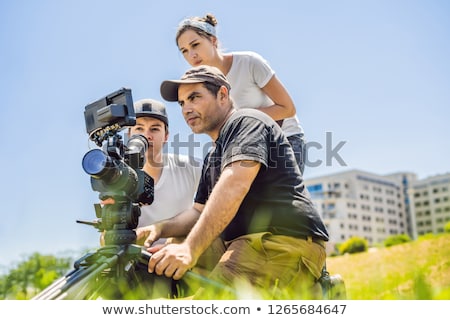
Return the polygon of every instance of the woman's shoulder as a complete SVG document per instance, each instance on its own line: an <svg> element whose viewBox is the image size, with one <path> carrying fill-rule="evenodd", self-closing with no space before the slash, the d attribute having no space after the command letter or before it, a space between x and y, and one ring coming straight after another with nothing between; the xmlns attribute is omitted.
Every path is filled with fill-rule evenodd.
<svg viewBox="0 0 450 320"><path fill-rule="evenodd" d="M233 52L233 64L252 67L252 68L256 67L259 68L270 69L270 66L267 60L258 53L253 51L240 51L236 52Z"/></svg>
<svg viewBox="0 0 450 320"><path fill-rule="evenodd" d="M253 59L264 60L264 59L261 54L258 53L254 51L235 51L233 52L232 53L233 57L236 57L244 59L246 58L249 59Z"/></svg>

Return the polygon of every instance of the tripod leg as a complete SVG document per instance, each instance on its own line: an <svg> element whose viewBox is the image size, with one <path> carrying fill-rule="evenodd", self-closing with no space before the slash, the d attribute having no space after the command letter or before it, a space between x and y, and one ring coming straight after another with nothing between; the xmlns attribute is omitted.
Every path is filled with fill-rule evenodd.
<svg viewBox="0 0 450 320"><path fill-rule="evenodd" d="M91 260L98 260L93 262L86 262L87 259L82 261L78 260L75 264L76 268L55 282L31 299L33 300L50 300L73 299L84 299L94 291L96 290L98 284L96 280L102 272L114 265L117 264L118 258L116 255L108 258L92 254L88 256L92 258Z"/></svg>

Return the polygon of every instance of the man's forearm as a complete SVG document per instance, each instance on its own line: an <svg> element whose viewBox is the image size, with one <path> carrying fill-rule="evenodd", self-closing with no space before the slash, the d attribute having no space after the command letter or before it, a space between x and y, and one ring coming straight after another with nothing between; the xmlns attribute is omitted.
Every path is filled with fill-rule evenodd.
<svg viewBox="0 0 450 320"><path fill-rule="evenodd" d="M247 165L242 165L241 162L237 162L224 169L207 202L197 222L194 226L186 239L186 243L190 246L193 255L198 258L203 252L220 234L233 219L259 170L260 165L256 163L252 166L246 161Z"/></svg>
<svg viewBox="0 0 450 320"><path fill-rule="evenodd" d="M194 207L192 207L169 219L162 221L163 227L161 231L161 237L165 238L172 237L185 237L190 231L194 225L197 221L200 215L200 211Z"/></svg>

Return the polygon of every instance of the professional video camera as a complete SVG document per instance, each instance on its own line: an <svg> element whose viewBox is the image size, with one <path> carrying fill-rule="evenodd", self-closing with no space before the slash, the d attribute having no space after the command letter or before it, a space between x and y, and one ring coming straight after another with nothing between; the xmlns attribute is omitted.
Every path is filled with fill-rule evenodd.
<svg viewBox="0 0 450 320"><path fill-rule="evenodd" d="M82 161L82 166L86 173L91 176L91 185L93 190L100 192L99 198L103 200L110 198L114 199L114 204L102 206L96 204L95 209L98 220L92 223L88 223L105 232L104 236L106 245L125 245L135 243L136 237L134 230L137 226L140 213L140 205L150 205L153 201L154 194L153 185L153 179L146 173L142 169L145 162L145 153L148 147L148 143L145 137L141 135L132 136L125 146L122 137L118 133L123 127L135 125L136 120L131 93L129 89L123 88L85 107L85 114L86 130L90 137L99 147L103 146L103 150L93 149L86 153ZM87 222L77 221L81 223Z"/></svg>
<svg viewBox="0 0 450 320"><path fill-rule="evenodd" d="M143 270L141 273L148 275L147 264L150 255L136 244L136 234L134 230L138 224L140 213L140 205L153 203L154 191L153 179L142 170L145 160L145 153L148 147L148 143L145 137L140 135L132 136L125 145L119 132L126 127L135 125L136 120L131 90L126 88L122 88L86 106L84 113L87 133L90 139L103 149L95 148L86 153L82 161L82 166L85 172L90 175L92 189L99 192L100 200L113 199L113 204L102 205L94 204L97 219L92 222L77 220L77 222L93 226L103 233L105 245L96 251L87 254L75 262L73 270L37 295L34 299L94 299L100 297L110 299L119 299L126 298L126 294L133 291L138 294L141 282L137 275L139 268ZM141 295L148 297L148 290L142 290Z"/></svg>

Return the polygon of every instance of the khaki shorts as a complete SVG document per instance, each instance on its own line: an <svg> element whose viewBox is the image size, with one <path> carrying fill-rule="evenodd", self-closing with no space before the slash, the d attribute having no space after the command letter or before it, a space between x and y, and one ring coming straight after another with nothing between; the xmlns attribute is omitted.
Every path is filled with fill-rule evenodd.
<svg viewBox="0 0 450 320"><path fill-rule="evenodd" d="M324 243L314 242L310 239L306 240L282 235L274 235L268 232L263 232L239 237L224 244L225 251L218 262L207 277L215 282L219 282L236 289L236 299L250 298L273 299L320 299L322 295L321 285L316 281L321 275L321 270L325 263L326 255ZM217 299L218 292L211 287L212 291L207 289L196 295L197 299ZM216 243L214 253L219 254L218 247ZM211 254L208 261L215 261Z"/></svg>

